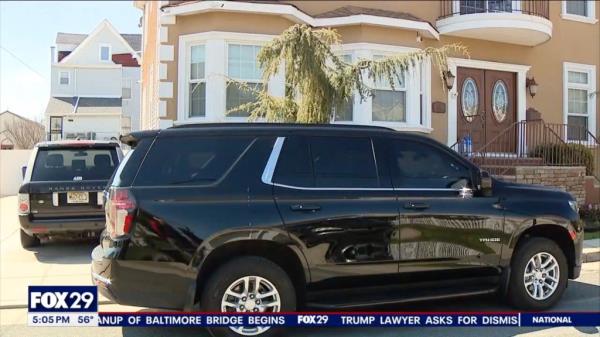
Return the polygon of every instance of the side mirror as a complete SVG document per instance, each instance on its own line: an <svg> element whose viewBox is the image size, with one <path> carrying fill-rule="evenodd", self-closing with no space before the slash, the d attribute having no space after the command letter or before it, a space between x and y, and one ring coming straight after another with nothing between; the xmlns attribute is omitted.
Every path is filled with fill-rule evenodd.
<svg viewBox="0 0 600 337"><path fill-rule="evenodd" d="M27 168L27 166L23 166L21 167L22 179L25 179L26 172Z"/></svg>
<svg viewBox="0 0 600 337"><path fill-rule="evenodd" d="M480 171L480 190L483 196L491 196L492 194L492 187L493 181L491 175L486 171L481 170L483 171Z"/></svg>

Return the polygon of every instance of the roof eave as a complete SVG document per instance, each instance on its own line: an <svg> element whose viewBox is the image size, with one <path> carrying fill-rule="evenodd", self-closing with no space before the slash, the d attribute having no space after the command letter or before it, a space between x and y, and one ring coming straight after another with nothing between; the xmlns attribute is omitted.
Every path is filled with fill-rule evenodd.
<svg viewBox="0 0 600 337"><path fill-rule="evenodd" d="M370 25L411 30L419 32L423 37L432 39L439 40L439 32L428 22L362 14L341 17L323 18L315 18L288 4L253 3L251 2L238 2L232 3L228 1L202 1L198 2L183 3L172 7L164 7L162 10L164 16L181 16L212 12L226 12L249 13L275 15L282 16L293 22L307 24L314 27L330 27L356 25Z"/></svg>

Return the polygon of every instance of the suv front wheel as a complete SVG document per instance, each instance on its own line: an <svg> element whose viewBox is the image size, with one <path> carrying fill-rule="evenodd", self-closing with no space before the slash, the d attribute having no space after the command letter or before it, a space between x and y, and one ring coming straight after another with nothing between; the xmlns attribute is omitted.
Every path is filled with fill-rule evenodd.
<svg viewBox="0 0 600 337"><path fill-rule="evenodd" d="M561 297L566 287L568 277L567 262L564 254L560 247L552 240L537 237L529 239L516 250L511 266L511 274L508 295L508 299L512 304L518 308L530 310L542 310L552 307Z"/></svg>
<svg viewBox="0 0 600 337"><path fill-rule="evenodd" d="M201 309L207 312L290 312L296 310L296 294L293 284L284 270L276 264L267 259L259 257L243 257L230 261L221 267L211 276L203 290L201 300ZM238 336L282 336L281 330L267 326L251 327L210 328L209 330L213 336L224 336L229 337Z"/></svg>

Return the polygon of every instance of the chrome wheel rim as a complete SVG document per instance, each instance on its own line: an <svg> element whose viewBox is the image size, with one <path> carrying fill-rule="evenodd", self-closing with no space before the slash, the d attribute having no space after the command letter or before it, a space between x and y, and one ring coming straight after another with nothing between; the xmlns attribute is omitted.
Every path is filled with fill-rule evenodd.
<svg viewBox="0 0 600 337"><path fill-rule="evenodd" d="M554 256L546 252L540 252L531 257L526 266L524 272L524 285L528 295L536 300L544 300L550 297L557 290L560 279L560 272L559 265Z"/></svg>
<svg viewBox="0 0 600 337"><path fill-rule="evenodd" d="M253 312L257 313L268 312L280 312L281 308L281 299L278 290L271 282L264 278L257 276L247 276L238 279L229 285L222 298L221 307L221 312ZM267 326L258 326L256 327L230 327L230 329L239 334L247 336L252 336L260 334L271 328Z"/></svg>

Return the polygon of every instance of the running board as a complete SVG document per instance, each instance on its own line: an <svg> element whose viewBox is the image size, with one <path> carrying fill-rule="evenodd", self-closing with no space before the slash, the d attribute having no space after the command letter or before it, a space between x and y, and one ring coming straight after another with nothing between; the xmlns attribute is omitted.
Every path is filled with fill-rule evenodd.
<svg viewBox="0 0 600 337"><path fill-rule="evenodd" d="M481 285L479 286L467 286L462 289L449 292L445 289L433 289L429 290L425 289L417 291L412 290L409 294L395 294L388 292L384 294L377 295L371 294L361 294L357 296L351 296L347 293L338 297L336 295L335 300L311 301L307 302L306 306L311 308L331 310L336 309L348 309L364 307L378 306L424 301L448 299L459 297L483 295L495 293L499 290L497 285ZM344 301L343 299L347 300L351 297L352 301Z"/></svg>

